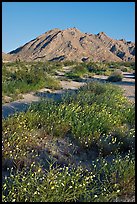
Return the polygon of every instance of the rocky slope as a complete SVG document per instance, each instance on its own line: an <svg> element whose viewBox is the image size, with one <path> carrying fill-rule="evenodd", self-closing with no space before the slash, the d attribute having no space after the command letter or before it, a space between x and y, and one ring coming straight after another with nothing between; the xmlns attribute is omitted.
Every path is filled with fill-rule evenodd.
<svg viewBox="0 0 137 204"><path fill-rule="evenodd" d="M103 32L97 34L93 34L83 33L76 28L69 28L65 30L61 30L57 28L56 29L50 30L34 39L22 46L14 50L9 53L13 58L29 61L34 60L38 61L39 60L43 61L47 60L52 61L70 60L83 61L91 60L96 61L135 61L135 43L131 42L128 42L124 40L116 40L109 37Z"/></svg>
<svg viewBox="0 0 137 204"><path fill-rule="evenodd" d="M3 52L2 53L2 58L3 62L6 62L14 60L14 58L17 56L13 56L9 54L7 54Z"/></svg>

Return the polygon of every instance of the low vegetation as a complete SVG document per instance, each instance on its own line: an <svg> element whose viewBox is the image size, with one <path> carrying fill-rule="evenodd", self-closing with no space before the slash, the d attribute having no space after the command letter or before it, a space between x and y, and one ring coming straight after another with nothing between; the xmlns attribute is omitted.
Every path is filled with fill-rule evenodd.
<svg viewBox="0 0 137 204"><path fill-rule="evenodd" d="M36 91L42 88L59 89L61 89L60 83L55 76L57 75L56 71L58 70L62 71L63 66L70 66L71 68L72 69L68 72L64 74L66 75L61 79L64 80L69 80L80 81L85 77L91 77L95 74L110 76L111 77L107 80L114 81L121 80L121 75L111 76L116 69L118 69L125 72L126 71L133 72L135 69L135 64L131 62L124 62L118 63L114 62L110 63L104 62L84 62L80 63L72 61L58 62L28 62L18 61L14 62L2 63L2 101L3 103L13 101L22 98L22 94L27 93L32 91Z"/></svg>
<svg viewBox="0 0 137 204"><path fill-rule="evenodd" d="M23 113L17 114L2 121L2 166L3 172L6 172L6 176L3 175L3 183L2 198L3 202L112 202L119 196L133 194L135 189L135 106L127 99L123 95L121 89L108 83L104 84L93 82L81 88L75 93L65 95L61 101L45 100L31 106L27 112ZM84 152L96 151L97 155L93 161L89 157L90 168L82 165L80 161L72 165L69 163L61 163L46 151L46 144L51 137L56 138L63 138L64 140L68 137L71 138L71 143L77 143L81 150L79 154L84 154Z"/></svg>
<svg viewBox="0 0 137 204"><path fill-rule="evenodd" d="M59 81L53 77L54 74L57 69L61 69L61 65L57 63L45 63L39 62L35 63L29 62L31 63L24 62L20 62L16 61L18 62L9 63L5 63L3 64L2 73L2 96L8 96L13 98L13 100L17 99L19 94L28 93L26 92L34 91L38 90L42 88L60 89L61 87Z"/></svg>
<svg viewBox="0 0 137 204"><path fill-rule="evenodd" d="M77 63L71 71L67 73L66 74L65 76L70 79L73 80L77 81L81 81L83 77L91 77L96 74L97 75L105 75L109 77L110 75L110 81L114 79L114 81L118 81L122 80L122 74L118 72L120 71L122 72L134 72L135 68L135 64L131 62L128 63L128 62L117 63L115 62L110 63L106 62L85 62L81 63ZM115 70L120 70L118 71Z"/></svg>
<svg viewBox="0 0 137 204"><path fill-rule="evenodd" d="M107 81L111 82L115 82L122 81L123 77L123 76L120 70L118 70L114 71L108 78Z"/></svg>
<svg viewBox="0 0 137 204"><path fill-rule="evenodd" d="M88 74L88 71L85 65L83 64L79 64L75 66L74 67L70 72L69 72L65 74L65 76L72 80L79 81L81 81L81 78L85 76L84 75Z"/></svg>

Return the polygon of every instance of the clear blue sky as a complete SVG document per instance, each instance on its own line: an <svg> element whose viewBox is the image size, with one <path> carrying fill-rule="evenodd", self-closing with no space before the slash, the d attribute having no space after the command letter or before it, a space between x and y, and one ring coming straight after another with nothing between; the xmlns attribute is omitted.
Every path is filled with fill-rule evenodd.
<svg viewBox="0 0 137 204"><path fill-rule="evenodd" d="M49 30L54 28L65 29L71 27L75 27L84 32L95 34L99 32L103 31L109 36L115 39L119 39L123 38L129 41L135 41L135 2L3 2L2 5L2 51L6 53L22 45L40 35Z"/></svg>

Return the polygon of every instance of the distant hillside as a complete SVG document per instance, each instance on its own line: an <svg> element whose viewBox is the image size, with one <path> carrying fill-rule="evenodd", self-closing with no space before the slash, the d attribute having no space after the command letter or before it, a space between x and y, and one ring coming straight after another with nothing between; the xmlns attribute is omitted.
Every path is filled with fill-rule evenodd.
<svg viewBox="0 0 137 204"><path fill-rule="evenodd" d="M57 29L50 30L34 39L22 46L10 52L10 56L23 60L30 61L34 60L39 61L37 60L44 61L46 60L53 61L71 60L76 61L87 61L91 60L96 61L135 61L135 43L126 41L122 39L123 40L116 40L109 37L103 32L97 34L93 34L83 33L76 28L69 28L65 30L61 30L56 28Z"/></svg>
<svg viewBox="0 0 137 204"><path fill-rule="evenodd" d="M3 52L2 53L2 58L3 62L11 61L14 60L14 56L10 55L11 54L7 54Z"/></svg>

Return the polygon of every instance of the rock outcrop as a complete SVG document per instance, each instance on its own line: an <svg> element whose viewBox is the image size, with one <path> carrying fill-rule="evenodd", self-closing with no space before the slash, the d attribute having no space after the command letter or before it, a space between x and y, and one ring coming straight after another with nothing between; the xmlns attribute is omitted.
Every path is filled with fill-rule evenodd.
<svg viewBox="0 0 137 204"><path fill-rule="evenodd" d="M13 59L18 59L28 61L47 61L45 60L54 61L70 60L75 61L118 61L116 62L125 61L135 61L135 43L126 41L122 39L123 40L116 40L109 37L103 32L97 34L93 34L83 33L76 28L69 28L65 30L61 30L57 28L56 29L50 30L34 39L22 46L8 53Z"/></svg>

